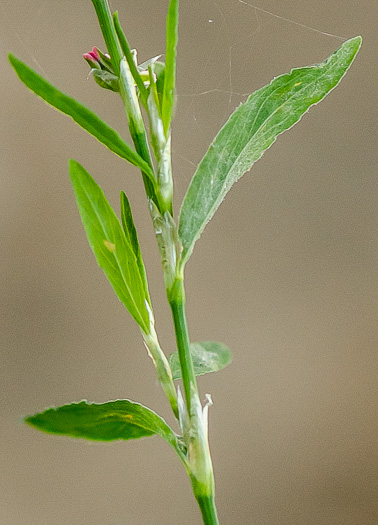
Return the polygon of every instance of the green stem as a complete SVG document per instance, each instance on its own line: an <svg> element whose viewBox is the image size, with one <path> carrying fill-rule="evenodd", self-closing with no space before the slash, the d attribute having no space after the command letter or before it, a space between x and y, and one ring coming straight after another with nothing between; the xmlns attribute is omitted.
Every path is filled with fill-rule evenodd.
<svg viewBox="0 0 378 525"><path fill-rule="evenodd" d="M129 80L121 91L121 95L127 112L129 121L129 130L137 152L149 165L154 173L154 168L149 150L146 132L140 112L140 108L136 96L132 98L131 89L134 89L134 81L130 72L131 82ZM120 65L124 55L119 41L114 22L109 6L108 0L92 0L99 22L106 46L111 57L115 73L119 77L121 76ZM148 176L142 172L143 180L148 198L154 201L160 210L160 204L153 185ZM121 84L127 80L120 78ZM130 110L133 115L132 119L130 116Z"/></svg>
<svg viewBox="0 0 378 525"><path fill-rule="evenodd" d="M188 413L191 414L191 402L193 394L198 396L198 388L191 355L190 350L190 343L185 311L185 292L182 278L176 278L171 288L168 292L168 300L170 304L172 313L175 331L177 346L182 374L183 385Z"/></svg>
<svg viewBox="0 0 378 525"><path fill-rule="evenodd" d="M123 54L118 40L108 2L108 0L92 0L99 22L106 46L111 57L114 70L117 76L119 76L120 70L120 62L123 56Z"/></svg>
<svg viewBox="0 0 378 525"><path fill-rule="evenodd" d="M207 414L205 415L200 402L198 388L190 348L190 343L185 311L185 294L183 278L177 276L167 294L172 312L185 396L190 428L184 430L184 439L188 448L188 457L189 475L191 479L193 491L201 510L203 519L205 525L219 525L214 500L214 478L211 457L208 444L207 427Z"/></svg>
<svg viewBox="0 0 378 525"><path fill-rule="evenodd" d="M204 525L219 525L219 523L216 509L214 499L213 497L197 497L197 501L201 511Z"/></svg>
<svg viewBox="0 0 378 525"><path fill-rule="evenodd" d="M185 293L182 273L175 274L175 265L170 261L170 273L174 279L166 279L168 300L172 311L186 403L187 419L183 436L188 448L188 459L187 470L192 482L193 491L200 507L205 525L219 525L214 502L214 479L207 437L207 418L203 414L190 348L190 343L185 311ZM117 31L109 7L108 0L92 0L97 14L107 48L112 58L113 67L120 81L120 91L128 118L130 131L136 150L154 172L147 136L136 93L133 75L125 58L119 38L124 33ZM143 178L148 198L154 202L162 217L166 217L168 203L169 215L173 215L170 195L161 201L153 184L144 173ZM174 384L164 374L165 370L158 368L158 374L169 398L174 412L177 417L176 392L169 388ZM168 105L163 111L166 115L164 126L167 138L172 108L168 103L174 86L174 78L169 89L165 85L164 98ZM168 234L168 238L163 240L165 254L176 251L174 236ZM148 340L152 357L160 364L161 356L157 346ZM171 48L170 66L173 79L175 52L175 45ZM178 1L171 0L171 9L177 14ZM171 185L170 173L164 173L164 183ZM165 153L170 161L170 146ZM123 41L124 47L129 45ZM171 224L166 224L168 229Z"/></svg>
<svg viewBox="0 0 378 525"><path fill-rule="evenodd" d="M154 171L153 164L151 158L147 140L145 131L139 132L135 130L132 122L130 119L129 124L130 133L137 153L148 163L153 173ZM142 172L142 176L145 189L147 197L153 201L160 210L160 205L159 200L156 194L155 189L150 179L146 174Z"/></svg>
<svg viewBox="0 0 378 525"><path fill-rule="evenodd" d="M163 351L160 346L156 332L153 323L150 323L150 330L149 334L142 332L145 344L156 369L158 379L162 387L164 392L170 403L173 412L176 418L179 419L177 400L177 395L170 367L167 359Z"/></svg>

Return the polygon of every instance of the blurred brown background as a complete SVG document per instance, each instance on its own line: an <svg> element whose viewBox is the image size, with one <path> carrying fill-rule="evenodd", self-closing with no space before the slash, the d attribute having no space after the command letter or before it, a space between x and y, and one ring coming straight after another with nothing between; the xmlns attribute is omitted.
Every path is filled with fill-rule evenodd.
<svg viewBox="0 0 378 525"><path fill-rule="evenodd" d="M376 525L378 521L378 412L378 318L377 27L378 4L372 0L351 1L255 0L257 6L303 25L296 25L233 0L182 1L178 69L178 99L173 142L177 209L196 166L217 130L243 97L293 67L320 62L342 42L305 26L348 38L361 33L365 39L361 53L338 89L279 140L234 188L197 244L187 270L188 315L192 340L220 339L232 347L233 365L221 372L200 378L201 393L211 392L214 404L210 414L211 439L217 484L217 502L222 525ZM184 472L171 450L159 438L109 445L93 444L41 434L22 424L21 417L48 406L86 399L98 402L125 397L147 404L173 423L135 324L120 304L93 260L77 213L67 172L67 158L76 158L100 182L113 205L118 207L118 191L124 188L131 201L147 267L161 341L169 354L174 348L171 321L165 299L160 266L138 170L126 165L67 119L43 104L20 83L7 64L6 52L11 50L65 91L89 106L125 134L125 120L118 97L95 86L81 55L95 45L104 48L90 0L15 0L0 3L1 91L0 152L1 274L1 486L0 523L7 525L192 525L202 523ZM137 47L141 61L164 51L166 0L113 1L133 47Z"/></svg>

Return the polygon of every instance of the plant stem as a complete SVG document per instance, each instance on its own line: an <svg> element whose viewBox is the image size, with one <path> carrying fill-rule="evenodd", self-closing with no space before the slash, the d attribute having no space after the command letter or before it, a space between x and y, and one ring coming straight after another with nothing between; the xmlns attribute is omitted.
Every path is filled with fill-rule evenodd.
<svg viewBox="0 0 378 525"><path fill-rule="evenodd" d="M197 501L201 510L204 525L219 525L217 513L214 500L214 497L197 497Z"/></svg>
<svg viewBox="0 0 378 525"><path fill-rule="evenodd" d="M129 78L125 78L125 74L121 70L121 62L124 56L117 34L112 15L110 11L108 0L92 0L99 22L106 46L111 57L115 73L120 78L121 90L121 95L129 121L129 130L137 152L149 165L154 173L154 167L152 162L148 144L147 137L137 97L135 93L134 80L130 71ZM142 172L143 180L148 198L154 201L160 210L160 204L153 185L146 174Z"/></svg>
<svg viewBox="0 0 378 525"><path fill-rule="evenodd" d="M190 350L190 344L185 311L185 294L183 278L175 278L172 288L167 293L172 313L175 331L177 346L182 374L185 397L188 413L191 414L191 403L193 394L198 396L198 388L191 355Z"/></svg>
<svg viewBox="0 0 378 525"><path fill-rule="evenodd" d="M150 114L150 121L159 171L158 184L159 194L147 176L142 172L147 195L150 201L150 209L162 257L168 299L172 313L183 383L186 405L178 414L179 408L176 404L176 394L171 377L165 375L169 367L162 358L160 347L152 336L145 340L156 363L159 378L170 402L175 415L179 417L188 454L186 468L192 483L192 489L200 507L205 525L219 525L214 500L214 478L208 442L207 421L207 405L203 410L199 397L199 393L190 348L190 343L185 311L185 301L184 278L177 259L177 231L172 216L172 188L170 134L170 123L172 115L172 94L174 90L174 78L177 32L178 0L171 0L168 17L169 23L167 42L167 60L166 85L164 85L162 131L160 136L157 124L154 119L161 118L157 99L155 115ZM104 38L120 83L120 92L128 118L130 133L137 152L148 164L154 172L147 136L135 87L134 78L119 41L120 36L127 55L129 50L128 44L119 26L117 16L113 20L109 7L108 0L92 0L98 17ZM118 36L114 22L118 25ZM152 109L151 103L147 110ZM173 43L169 40L173 36Z"/></svg>
<svg viewBox="0 0 378 525"><path fill-rule="evenodd" d="M118 77L120 70L120 62L123 56L122 52L116 33L112 16L109 7L108 0L92 0L99 22L106 46L111 57L115 73Z"/></svg>
<svg viewBox="0 0 378 525"><path fill-rule="evenodd" d="M179 419L178 407L177 404L177 395L172 377L171 369L164 353L160 346L153 322L150 321L150 330L149 334L142 332L144 340L147 349L156 369L158 379L168 400L169 400L172 410L176 418Z"/></svg>
<svg viewBox="0 0 378 525"><path fill-rule="evenodd" d="M184 429L184 437L188 450L189 475L191 479L193 491L201 510L203 520L205 525L219 525L214 499L214 479L211 456L208 443L207 414L207 406L203 409L200 402L197 382L190 350L190 343L185 311L185 294L183 278L182 274L175 278L173 285L167 292L168 300L171 307L176 337L187 409L188 420L188 428Z"/></svg>

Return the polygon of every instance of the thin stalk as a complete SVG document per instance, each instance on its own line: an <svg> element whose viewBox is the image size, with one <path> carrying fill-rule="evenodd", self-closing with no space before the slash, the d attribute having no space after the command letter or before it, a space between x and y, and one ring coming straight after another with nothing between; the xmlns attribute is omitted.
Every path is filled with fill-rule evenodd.
<svg viewBox="0 0 378 525"><path fill-rule="evenodd" d="M92 0L96 12L107 49L112 59L112 63L116 75L119 76L120 70L120 62L123 56L122 50L118 40L114 26L113 19L109 7L108 0Z"/></svg>
<svg viewBox="0 0 378 525"><path fill-rule="evenodd" d="M153 362L156 369L158 379L168 400L169 400L172 410L176 418L179 419L178 403L177 394L174 383L170 366L166 356L160 346L155 328L155 323L152 311L148 305L147 307L149 314L150 325L148 334L142 330L143 339L148 352Z"/></svg>
<svg viewBox="0 0 378 525"><path fill-rule="evenodd" d="M167 292L168 300L171 306L181 370L188 417L188 428L184 429L184 440L188 448L188 461L190 470L189 474L192 484L193 493L200 507L203 519L205 525L219 525L214 500L214 479L211 456L208 443L207 414L207 407L203 409L200 402L197 382L190 350L190 343L185 310L185 294L183 276L176 276L173 286Z"/></svg>
<svg viewBox="0 0 378 525"><path fill-rule="evenodd" d="M172 313L175 331L177 346L179 357L187 409L188 413L191 414L191 403L193 395L199 396L198 387L193 364L192 357L190 351L190 343L185 310L185 292L182 278L176 278L171 289L167 293Z"/></svg>
<svg viewBox="0 0 378 525"><path fill-rule="evenodd" d="M214 497L197 497L197 501L201 511L204 525L219 525L216 507L215 506Z"/></svg>
<svg viewBox="0 0 378 525"><path fill-rule="evenodd" d="M173 186L172 173L171 150L171 136L170 129L167 136L166 136L162 119L159 97L157 91L156 80L150 65L148 68L150 83L150 94L147 100L147 109L149 120L151 142L155 155L157 166L157 175L159 192L164 208L162 211L168 211L173 217Z"/></svg>
<svg viewBox="0 0 378 525"><path fill-rule="evenodd" d="M129 126L130 134L132 138L135 148L137 152L148 164L154 173L154 167L151 158L145 131L146 130L140 131L136 129L132 120L129 120ZM143 181L147 197L153 201L157 206L160 210L160 204L154 187L150 179L142 172Z"/></svg>
<svg viewBox="0 0 378 525"><path fill-rule="evenodd" d="M120 93L128 119L130 133L137 152L148 164L154 173L154 167L152 161L145 128L136 91L133 77L126 59L122 58L120 65ZM154 201L160 210L159 200L154 187L148 177L143 173L143 180L148 198Z"/></svg>
<svg viewBox="0 0 378 525"><path fill-rule="evenodd" d="M120 82L124 89L121 89L121 95L126 110L128 114L130 134L137 152L148 164L154 173L154 169L148 145L147 136L142 117L141 117L139 104L136 95L133 97L130 90L135 89L133 77L130 72L131 82L127 81L127 86L121 81L126 79L122 78L121 63L124 56L117 34L112 15L109 7L108 0L92 0L106 45L111 58L115 73L120 78ZM148 198L154 201L160 210L159 200L154 187L148 176L142 172L143 181ZM130 110L133 114L133 118L130 118ZM139 115L136 120L135 115Z"/></svg>

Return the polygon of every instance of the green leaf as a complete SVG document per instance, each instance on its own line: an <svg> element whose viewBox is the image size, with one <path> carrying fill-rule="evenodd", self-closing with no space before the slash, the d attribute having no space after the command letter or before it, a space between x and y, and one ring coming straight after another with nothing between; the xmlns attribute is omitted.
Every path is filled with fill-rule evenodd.
<svg viewBox="0 0 378 525"><path fill-rule="evenodd" d="M91 71L95 81L99 86L105 89L110 90L114 92L118 92L120 91L118 78L113 74L105 70L101 70L93 68Z"/></svg>
<svg viewBox="0 0 378 525"><path fill-rule="evenodd" d="M9 54L9 60L21 81L31 90L49 104L70 117L83 128L112 151L132 164L138 167L154 182L154 176L149 166L120 136L116 131L100 119L97 115L74 99L66 95L56 88L51 84L21 61L11 54Z"/></svg>
<svg viewBox="0 0 378 525"><path fill-rule="evenodd" d="M140 248L137 232L134 223L131 209L129 201L125 193L122 190L121 195L121 217L123 229L127 240L129 244L132 248L134 252L137 262L139 270L140 275L143 283L145 292L145 297L151 305L149 294L147 277L141 253Z"/></svg>
<svg viewBox="0 0 378 525"><path fill-rule="evenodd" d="M166 65L161 62L156 62L154 65L154 72L156 76L156 87L160 104L159 104L161 108L162 106L163 96L165 80L165 66Z"/></svg>
<svg viewBox="0 0 378 525"><path fill-rule="evenodd" d="M222 343L210 341L205 341L203 342L191 343L190 348L193 361L194 371L196 376L220 370L226 367L232 360L231 352L227 346ZM173 380L181 379L181 370L178 352L174 351L168 358L172 373Z"/></svg>
<svg viewBox="0 0 378 525"><path fill-rule="evenodd" d="M76 438L82 438L91 440L108 441L136 439L153 435L158 435L170 444L173 448L178 449L177 438L173 431L160 416L145 406L128 400L117 400L101 404L89 403L85 401L64 405L57 408L50 408L42 412L25 418L26 423L42 431L53 434L58 434Z"/></svg>
<svg viewBox="0 0 378 525"><path fill-rule="evenodd" d="M194 244L232 186L263 154L273 143L279 134L292 127L312 105L322 100L340 81L351 65L361 45L361 37L355 37L346 42L324 62L317 65L294 69L290 73L274 78L271 83L252 94L245 103L239 106L219 132L197 168L182 204L179 220L179 236L183 245L182 264L186 262L192 252Z"/></svg>
<svg viewBox="0 0 378 525"><path fill-rule="evenodd" d="M117 34L119 42L130 69L130 71L139 90L140 95L145 106L147 102L148 92L144 85L143 81L139 73L136 65L132 56L130 48L126 37L123 31L119 21L118 12L113 13L113 18L115 30Z"/></svg>
<svg viewBox="0 0 378 525"><path fill-rule="evenodd" d="M176 65L176 53L178 38L178 22L179 0L171 0L169 6L167 18L167 37L166 52L165 73L162 106L162 117L165 134L167 135L170 126L175 98L175 87Z"/></svg>
<svg viewBox="0 0 378 525"><path fill-rule="evenodd" d="M145 332L149 334L149 319L145 301L149 301L140 272L137 258L133 248L125 234L115 213L107 201L101 188L81 165L74 160L70 160L69 167L71 180L79 210L89 243L100 267L102 268L118 297L136 321Z"/></svg>

